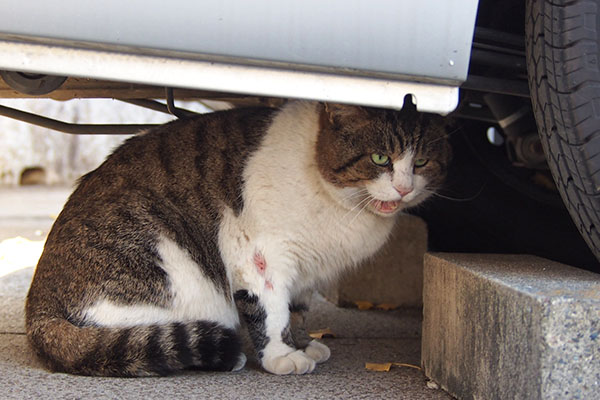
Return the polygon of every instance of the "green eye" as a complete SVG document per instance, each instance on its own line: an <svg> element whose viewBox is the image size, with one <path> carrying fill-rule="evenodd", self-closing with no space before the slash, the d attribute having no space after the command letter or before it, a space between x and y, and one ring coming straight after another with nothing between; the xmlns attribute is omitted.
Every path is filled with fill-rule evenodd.
<svg viewBox="0 0 600 400"><path fill-rule="evenodd" d="M421 158L420 159L416 159L414 162L414 166L418 168L420 167L424 167L428 162L430 160Z"/></svg>
<svg viewBox="0 0 600 400"><path fill-rule="evenodd" d="M390 160L388 156L375 153L374 152L371 156L371 160L377 165L380 166L385 166L389 164Z"/></svg>

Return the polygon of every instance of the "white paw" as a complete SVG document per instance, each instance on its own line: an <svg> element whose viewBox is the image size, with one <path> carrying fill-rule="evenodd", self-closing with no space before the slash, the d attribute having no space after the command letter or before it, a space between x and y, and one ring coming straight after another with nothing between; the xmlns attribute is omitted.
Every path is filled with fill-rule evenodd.
<svg viewBox="0 0 600 400"><path fill-rule="evenodd" d="M314 359L310 357L301 350L297 350L284 356L272 357L273 358L264 357L262 363L263 367L269 372L280 375L295 374L303 374L312 372L317 364Z"/></svg>
<svg viewBox="0 0 600 400"><path fill-rule="evenodd" d="M246 355L244 353L240 353L239 358L238 356L238 361L234 367L233 366L232 372L235 372L240 370L243 369L246 363L247 359Z"/></svg>
<svg viewBox="0 0 600 400"><path fill-rule="evenodd" d="M326 361L330 358L331 352L329 348L325 345L321 343L316 340L312 340L309 344L304 351L311 358L317 363L321 363Z"/></svg>

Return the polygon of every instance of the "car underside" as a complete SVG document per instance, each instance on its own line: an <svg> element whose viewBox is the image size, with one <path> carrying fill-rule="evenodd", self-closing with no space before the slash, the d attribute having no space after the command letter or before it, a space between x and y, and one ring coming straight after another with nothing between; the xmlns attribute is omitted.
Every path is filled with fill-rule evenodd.
<svg viewBox="0 0 600 400"><path fill-rule="evenodd" d="M600 240L595 229L599 209L596 197L594 157L600 150L596 143L596 128L590 128L576 141L577 128L562 136L564 144L557 144L550 132L566 125L564 113L558 122L548 122L543 105L557 99L556 91L568 95L561 104L582 94L578 85L566 90L556 87L559 66L569 65L569 55L578 48L578 39L562 47L549 42L558 19L565 20L556 31L569 31L575 15L586 21L597 15L580 4L555 5L541 0L496 2L491 0L438 2L429 0L419 5L401 1L393 6L370 2L374 16L357 20L369 2L353 1L354 13L345 2L333 2L315 15L283 2L265 21L273 25L260 26L260 18L227 41L227 33L218 21L246 21L226 7L242 6L240 2L207 2L203 19L212 16L213 42L223 47L230 44L232 54L198 54L181 48L198 45L177 42L185 33L159 29L163 26L176 27L171 9L153 19L153 30L172 33L146 39L160 44L154 49L86 41L84 37L54 38L24 34L27 20L22 31L0 29L0 77L0 98L48 98L62 101L81 98L110 98L184 118L192 114L175 103L182 101L203 101L217 109L224 103L233 106L281 105L291 98L350 103L400 109L405 95L412 95L419 110L447 114L455 157L446 187L439 197L416 212L429 222L431 248L435 250L532 253L591 270L599 271ZM57 120L0 105L0 115L70 134L113 134L134 133L148 126L138 124L112 125ZM245 34L252 38L266 38L273 49L280 47L289 59L269 58L267 46L244 39ZM597 47L581 51L585 60L598 55L599 33L587 42ZM407 27L391 29L385 9L393 16L401 15ZM349 21L345 29L341 22L328 30L321 26L342 14ZM259 35L269 28L283 33L280 38ZM300 24L294 18L311 25L307 32L298 33ZM35 13L23 6L21 12L35 22ZM311 36L312 31L331 40L325 44ZM353 42L349 44L339 39L346 29ZM268 10L268 1L253 5L260 11ZM586 103L592 104L599 95L591 94ZM186 8L184 0L169 6ZM253 51L261 56L251 57L242 51ZM405 35L395 41L389 33ZM444 63L435 66L442 52ZM179 44L165 50L165 43ZM391 47L403 55L390 54ZM126 21L120 16L112 24ZM555 82L547 78L554 71ZM296 13L286 14L286 6ZM373 52L374 43L382 48ZM406 60L394 71L399 60Z"/></svg>

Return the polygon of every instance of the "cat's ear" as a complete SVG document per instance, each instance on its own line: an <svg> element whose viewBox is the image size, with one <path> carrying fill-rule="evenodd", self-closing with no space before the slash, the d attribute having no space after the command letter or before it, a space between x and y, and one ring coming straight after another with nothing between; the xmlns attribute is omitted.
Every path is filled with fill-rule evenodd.
<svg viewBox="0 0 600 400"><path fill-rule="evenodd" d="M358 119L363 119L367 118L368 114L367 110L359 106L348 105L333 103L322 103L322 118L331 125L335 126L345 122L355 121Z"/></svg>

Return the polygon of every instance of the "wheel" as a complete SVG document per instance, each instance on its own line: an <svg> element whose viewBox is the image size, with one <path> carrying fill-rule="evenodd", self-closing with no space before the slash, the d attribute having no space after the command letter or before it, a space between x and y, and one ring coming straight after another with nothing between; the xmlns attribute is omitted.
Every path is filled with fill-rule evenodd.
<svg viewBox="0 0 600 400"><path fill-rule="evenodd" d="M600 260L600 65L600 0L563 1L527 0L525 29L527 62L530 92L538 129L551 171L562 198L577 228L598 260Z"/></svg>

